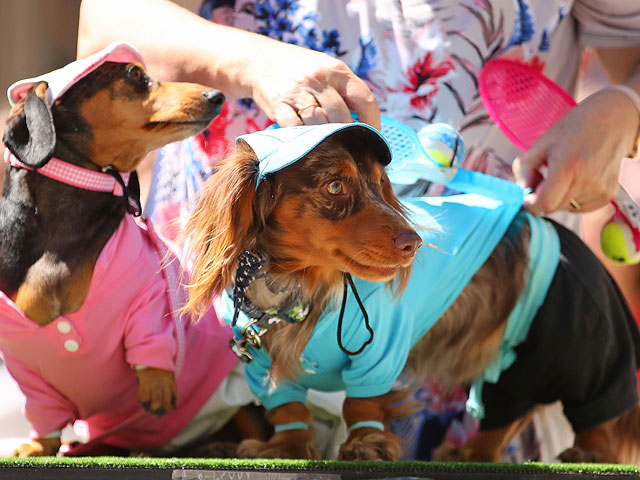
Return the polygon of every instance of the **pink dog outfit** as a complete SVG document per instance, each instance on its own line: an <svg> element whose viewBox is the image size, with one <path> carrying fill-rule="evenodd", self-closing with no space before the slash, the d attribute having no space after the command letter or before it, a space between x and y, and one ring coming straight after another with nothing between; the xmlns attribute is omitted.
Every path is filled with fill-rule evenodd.
<svg viewBox="0 0 640 480"><path fill-rule="evenodd" d="M180 281L184 271L173 248L158 237L147 220L137 221L127 214L99 254L84 303L78 311L58 318L46 325L40 326L27 317L4 292L0 292L0 355L26 397L25 414L32 427L31 438L54 435L67 424L81 423L89 439L109 433L103 443L128 449L147 450L162 447L179 434L199 412L210 408L214 394L238 361L228 347L232 334L229 328L220 322L211 308L196 324L178 311L185 304L187 293ZM50 104L73 84L106 61L143 63L137 51L126 43L114 43L101 52L38 78L17 82L9 88L9 101L14 104L36 81L48 82L46 98ZM177 384L177 404L175 409L159 418L152 414L146 414L137 399L137 381L134 369L142 366L174 371ZM41 174L83 188L122 194L99 185L102 173L80 169L53 158ZM15 167L25 168L8 152L4 158Z"/></svg>
<svg viewBox="0 0 640 480"><path fill-rule="evenodd" d="M136 399L137 382L132 366L141 365L175 371L177 376L177 408L160 418L150 414L105 440L109 444L124 448L147 449L160 447L181 431L209 398L237 362L229 348L230 330L220 324L212 309L196 324L185 318L174 322L166 279L160 271L162 259L148 225L137 225L132 217L126 216L99 256L85 302L78 312L63 316L42 327L25 316L8 297L0 291L0 349L8 369L26 396L25 414L32 426L31 437L41 437L77 420L84 420L90 437L95 437L144 412ZM179 261L174 256L166 265L179 274ZM178 301L184 301L186 290L181 286L178 291Z"/></svg>

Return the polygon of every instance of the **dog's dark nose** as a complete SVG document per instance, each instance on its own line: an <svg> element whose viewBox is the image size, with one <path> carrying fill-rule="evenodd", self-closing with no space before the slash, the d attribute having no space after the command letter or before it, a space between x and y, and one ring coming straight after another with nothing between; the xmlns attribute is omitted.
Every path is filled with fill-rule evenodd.
<svg viewBox="0 0 640 480"><path fill-rule="evenodd" d="M405 258L413 256L422 243L421 237L414 231L404 231L395 236L394 241L395 245L400 251L401 256Z"/></svg>
<svg viewBox="0 0 640 480"><path fill-rule="evenodd" d="M218 90L210 89L202 93L203 98L212 106L214 111L216 115L220 112L224 103L225 99L224 95Z"/></svg>

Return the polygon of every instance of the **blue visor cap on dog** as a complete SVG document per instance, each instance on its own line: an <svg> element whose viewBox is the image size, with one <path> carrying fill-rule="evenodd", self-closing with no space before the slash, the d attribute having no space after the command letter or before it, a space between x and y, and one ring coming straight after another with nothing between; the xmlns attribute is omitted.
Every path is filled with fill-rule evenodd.
<svg viewBox="0 0 640 480"><path fill-rule="evenodd" d="M319 125L278 128L270 128L266 130L240 136L236 139L236 143L241 140L247 143L256 155L259 161L259 169L256 181L256 188L265 176L278 171L298 161L310 152L326 139L336 133L348 129L356 129L365 133L383 154L378 160L385 166L391 161L391 149L385 138L374 128L364 123L328 123Z"/></svg>

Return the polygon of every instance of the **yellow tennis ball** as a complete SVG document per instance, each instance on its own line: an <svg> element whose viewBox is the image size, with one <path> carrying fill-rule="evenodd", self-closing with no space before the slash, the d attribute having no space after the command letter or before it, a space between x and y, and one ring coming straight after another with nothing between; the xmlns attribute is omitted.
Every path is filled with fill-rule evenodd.
<svg viewBox="0 0 640 480"><path fill-rule="evenodd" d="M443 152L438 150L431 149L426 151L440 166L445 167L450 167L452 163L452 159Z"/></svg>
<svg viewBox="0 0 640 480"><path fill-rule="evenodd" d="M633 232L625 221L618 218L614 218L602 228L600 237L602 250L609 259L615 263L625 265L632 265L640 263L640 253L637 249L633 237Z"/></svg>

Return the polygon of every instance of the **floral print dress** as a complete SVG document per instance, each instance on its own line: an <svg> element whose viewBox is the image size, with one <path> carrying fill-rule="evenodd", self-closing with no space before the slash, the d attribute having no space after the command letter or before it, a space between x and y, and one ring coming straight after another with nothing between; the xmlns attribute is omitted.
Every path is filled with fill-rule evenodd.
<svg viewBox="0 0 640 480"><path fill-rule="evenodd" d="M462 166L511 179L511 162L519 152L491 121L483 107L478 94L478 73L488 60L499 57L513 58L538 68L570 92L574 90L578 76L583 45L614 47L640 45L640 4L633 0L372 0L205 0L200 9L201 16L214 22L252 31L283 41L324 52L342 60L367 83L376 96L383 113L411 125L416 130L429 122L445 122L457 128L463 136L467 154ZM167 234L173 237L180 225L169 222L179 216L217 160L232 150L236 136L265 128L272 123L251 99L227 100L221 114L203 134L161 149L146 210Z"/></svg>
<svg viewBox="0 0 640 480"><path fill-rule="evenodd" d="M454 126L463 136L466 154L460 166L511 179L511 162L519 152L493 123L484 109L478 93L478 76L484 64L494 58L510 58L535 67L569 91L574 91L580 70L582 46L619 47L640 45L640 3L636 0L255 0L204 0L198 13L213 22L255 32L286 42L324 52L342 60L365 81L377 98L382 113L408 124L417 131L428 123L443 122ZM233 150L235 138L242 134L263 129L272 123L251 99L228 99L221 113L205 132L187 140L164 147L158 154L146 211L165 234L174 238L189 203L217 160ZM396 426L415 445L411 457L429 458L430 450L446 436L447 440L462 444L476 427L463 413L464 392L457 390L446 395L430 383L417 393L428 408L419 418ZM514 458L536 458L535 436L530 435Z"/></svg>

